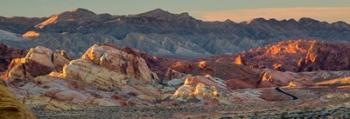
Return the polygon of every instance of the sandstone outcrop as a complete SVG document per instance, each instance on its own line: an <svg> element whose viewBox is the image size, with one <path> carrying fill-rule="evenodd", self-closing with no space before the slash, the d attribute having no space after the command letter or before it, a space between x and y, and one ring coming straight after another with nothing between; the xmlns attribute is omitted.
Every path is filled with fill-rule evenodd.
<svg viewBox="0 0 350 119"><path fill-rule="evenodd" d="M150 105L157 101L160 97L159 85L155 83L158 79L155 73L152 72L148 67L144 59L138 55L138 53L130 49L120 49L107 45L94 45L80 58L69 62L61 55L53 61L49 57L52 52L46 48L38 47L29 51L26 57L24 58L13 61L14 66L8 74L10 80L6 80L19 98L29 105L34 106L40 105L49 110L60 110L75 109L90 106L122 106L145 105ZM18 72L26 68L30 69L23 70L31 77L26 80L11 80L14 79L24 79L18 75L14 75L16 70ZM29 72L34 69L38 70L42 68L48 70L40 70L40 75L36 72ZM18 66L16 65L25 65L25 68Z"/></svg>
<svg viewBox="0 0 350 119"><path fill-rule="evenodd" d="M53 71L58 71L62 70L63 66L67 64L69 61L68 57L67 57L63 51L59 52L54 52L44 47L38 46L39 47L32 48L30 49L25 57L21 58L17 58L12 60L9 66L9 68L5 75L6 75L6 78L11 80L16 79L31 79L37 76L44 75L48 74Z"/></svg>
<svg viewBox="0 0 350 119"><path fill-rule="evenodd" d="M219 89L220 90L222 91L226 89L225 83L224 85L223 82L215 81L210 77L197 76L193 77L191 76L186 78L184 84L178 88L172 96L171 99L180 100L185 100L196 99L200 100L211 99L218 100L220 95Z"/></svg>
<svg viewBox="0 0 350 119"><path fill-rule="evenodd" d="M82 59L91 61L95 64L97 64L110 70L119 73L130 76L130 78L134 78L147 81L147 82L151 82L156 79L156 78L147 65L147 64L143 58L136 52L131 49L127 48L123 49L118 49L114 47L106 45L95 45L86 51L86 52L82 57Z"/></svg>
<svg viewBox="0 0 350 119"><path fill-rule="evenodd" d="M120 86L126 83L127 79L132 79L130 78L137 79L149 83L153 83L158 80L157 75L150 70L146 63L144 59L135 52L131 50L122 49L118 49L114 47L106 45L95 45L88 49L81 59L74 60L70 62L67 66L63 68L63 73L65 78L80 79L97 86L98 87L107 90Z"/></svg>

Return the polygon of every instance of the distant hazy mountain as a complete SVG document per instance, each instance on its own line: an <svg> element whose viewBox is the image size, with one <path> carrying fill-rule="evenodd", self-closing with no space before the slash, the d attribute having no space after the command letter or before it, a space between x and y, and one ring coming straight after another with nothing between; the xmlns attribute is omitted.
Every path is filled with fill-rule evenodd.
<svg viewBox="0 0 350 119"><path fill-rule="evenodd" d="M222 54L233 54L244 50L287 39L297 39L310 38L333 42L350 42L350 25L344 22L338 22L332 23L322 22L309 18L303 18L298 21L292 19L279 21L274 19L267 20L262 18L257 18L249 22L236 23L229 20L222 22L209 22L196 19L192 17L187 13L175 14L159 9L154 10L135 15L121 16L116 16L108 14L96 14L88 10L80 8L72 11L68 11L45 18L0 18L0 29L20 34L24 34L29 31L40 34L18 44L20 48L25 47L32 47L40 45L54 49L65 49L69 54L77 56L79 55L94 43L111 43L116 44L121 47L132 47L155 55L191 58ZM11 41L11 46L15 43L19 41Z"/></svg>

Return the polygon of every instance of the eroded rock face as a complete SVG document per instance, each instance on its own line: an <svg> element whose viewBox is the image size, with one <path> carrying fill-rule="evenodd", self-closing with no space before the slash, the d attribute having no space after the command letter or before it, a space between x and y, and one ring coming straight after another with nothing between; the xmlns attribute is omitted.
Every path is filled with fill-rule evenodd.
<svg viewBox="0 0 350 119"><path fill-rule="evenodd" d="M97 87L89 82L85 80L75 79L65 79L51 73L50 75L43 76L39 76L27 82L21 86L17 86L11 85L12 90L14 91L19 99L24 101L27 105L34 106L42 106L48 110L61 110L78 109L86 107L95 106L123 106L146 105L152 105L160 97L160 93L154 85L148 84L135 79L129 79L127 83L113 87L114 90L105 90Z"/></svg>
<svg viewBox="0 0 350 119"><path fill-rule="evenodd" d="M132 50L127 48L125 49L118 49L114 47L106 45L95 45L88 49L82 57L82 59L91 61L95 64L102 66L109 69L109 70L123 74L130 76L133 78L144 80L150 82L151 82L155 79L156 79L145 61L139 54Z"/></svg>
<svg viewBox="0 0 350 119"><path fill-rule="evenodd" d="M282 71L287 71L300 72L307 71L330 70L350 70L350 55L348 51L350 50L350 44L347 43L341 44L326 43L314 40L297 40L295 41L285 41L274 44L261 48L251 49L250 51L241 53L238 55L245 63L247 65L258 68L268 68L277 70Z"/></svg>
<svg viewBox="0 0 350 119"><path fill-rule="evenodd" d="M30 49L26 56L22 58L17 58L12 60L8 70L6 74L6 78L9 79L31 79L34 77L48 74L53 71L60 71L63 67L63 66L69 62L69 60L64 53L65 52L54 52L47 48L38 46L38 47Z"/></svg>
<svg viewBox="0 0 350 119"><path fill-rule="evenodd" d="M24 57L26 53L26 51L18 49L10 48L5 45L0 43L0 72L4 72L6 70L12 59L22 57Z"/></svg>
<svg viewBox="0 0 350 119"><path fill-rule="evenodd" d="M75 60L71 62L65 67L63 71L66 78L80 79L98 85L98 87L106 89L111 89L118 85L122 85L126 80L131 78L141 80L145 82L150 83L156 82L158 79L155 73L152 72L147 65L144 59L135 52L129 49L118 49L114 47L106 45L95 45L88 49L84 54L81 59Z"/></svg>
<svg viewBox="0 0 350 119"><path fill-rule="evenodd" d="M96 86L101 89L107 90L111 90L115 87L120 86L126 83L126 82L129 77L127 75L112 71L104 67L102 67L91 62L90 61L84 60L78 59L80 60L74 60L69 63L63 70L64 77L68 79L79 79Z"/></svg>
<svg viewBox="0 0 350 119"><path fill-rule="evenodd" d="M137 53L129 49L119 49L106 45L94 45L79 59L71 61L67 64L63 64L64 68L60 70L50 70L51 73L44 75L37 75L33 76L33 72L28 73L28 70L24 70L33 77L28 80L7 80L12 88L20 99L24 100L27 105L39 105L44 106L45 109L62 110L80 108L90 106L122 106L145 105L150 105L157 101L161 96L156 84L157 76L152 72L149 69L143 58L137 55ZM48 50L40 49L32 49L25 58L21 59L15 64L30 65L37 63L33 66L44 66L44 68L50 69L54 66L62 66L44 59L47 58ZM35 62L42 58L42 62ZM25 59L31 61L31 62L26 61L24 62ZM23 70L20 66L14 65L16 66ZM13 72L10 76L14 77Z"/></svg>

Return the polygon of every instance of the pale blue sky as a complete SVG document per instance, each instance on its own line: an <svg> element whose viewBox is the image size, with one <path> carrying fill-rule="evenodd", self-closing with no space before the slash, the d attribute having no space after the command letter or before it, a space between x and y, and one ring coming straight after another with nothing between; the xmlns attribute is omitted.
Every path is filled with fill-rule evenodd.
<svg viewBox="0 0 350 119"><path fill-rule="evenodd" d="M277 8L345 8L350 8L350 0L0 0L0 16L49 16L56 13L77 8L84 8L89 9L97 13L108 13L118 15L134 14L143 12L157 8L161 8L169 11L177 13L182 12L188 12L192 15L196 17L202 18L202 14L208 12L212 13L215 12L245 10L254 9Z"/></svg>

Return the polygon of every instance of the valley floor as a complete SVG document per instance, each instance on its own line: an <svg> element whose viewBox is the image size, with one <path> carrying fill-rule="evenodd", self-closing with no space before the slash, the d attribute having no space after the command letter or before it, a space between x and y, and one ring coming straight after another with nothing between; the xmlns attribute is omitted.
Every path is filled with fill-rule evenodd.
<svg viewBox="0 0 350 119"><path fill-rule="evenodd" d="M250 112L238 111L228 111L234 108L238 107L233 107L219 106L214 108L206 109L202 107L181 108L157 107L122 108L118 107L102 107L80 110L63 111L57 112L53 111L45 112L39 109L35 109L33 110L37 115L39 119L82 119L80 118L89 119L103 119L126 118L138 118L142 119L149 118L162 118L166 119L171 118L218 118L222 119L241 118L277 118L322 118L350 118L350 105L344 106L339 106L331 108L325 108L307 109L309 108L282 111L279 111L274 109L270 109L261 111Z"/></svg>
<svg viewBox="0 0 350 119"><path fill-rule="evenodd" d="M47 119L51 118L58 119L102 119L125 118L131 118L133 119L138 118L142 119L153 118L162 118L166 119L171 118L218 118L222 119L249 118L254 119L259 118L264 118L268 119L275 118L323 118L327 119L332 118L341 118L343 119L350 118L350 99L347 94L348 91L344 90L336 91L338 95L329 95L321 97L317 96L313 97L301 97L296 100L263 102L247 103L239 103L232 105L204 106L185 105L175 106L164 106L138 107L99 107L76 110L58 111L46 111L39 107L32 108L39 119ZM327 89L301 89L303 91L309 91L315 93L329 93L334 91ZM295 89L287 91L294 92L299 89ZM342 94L346 94L345 98Z"/></svg>

